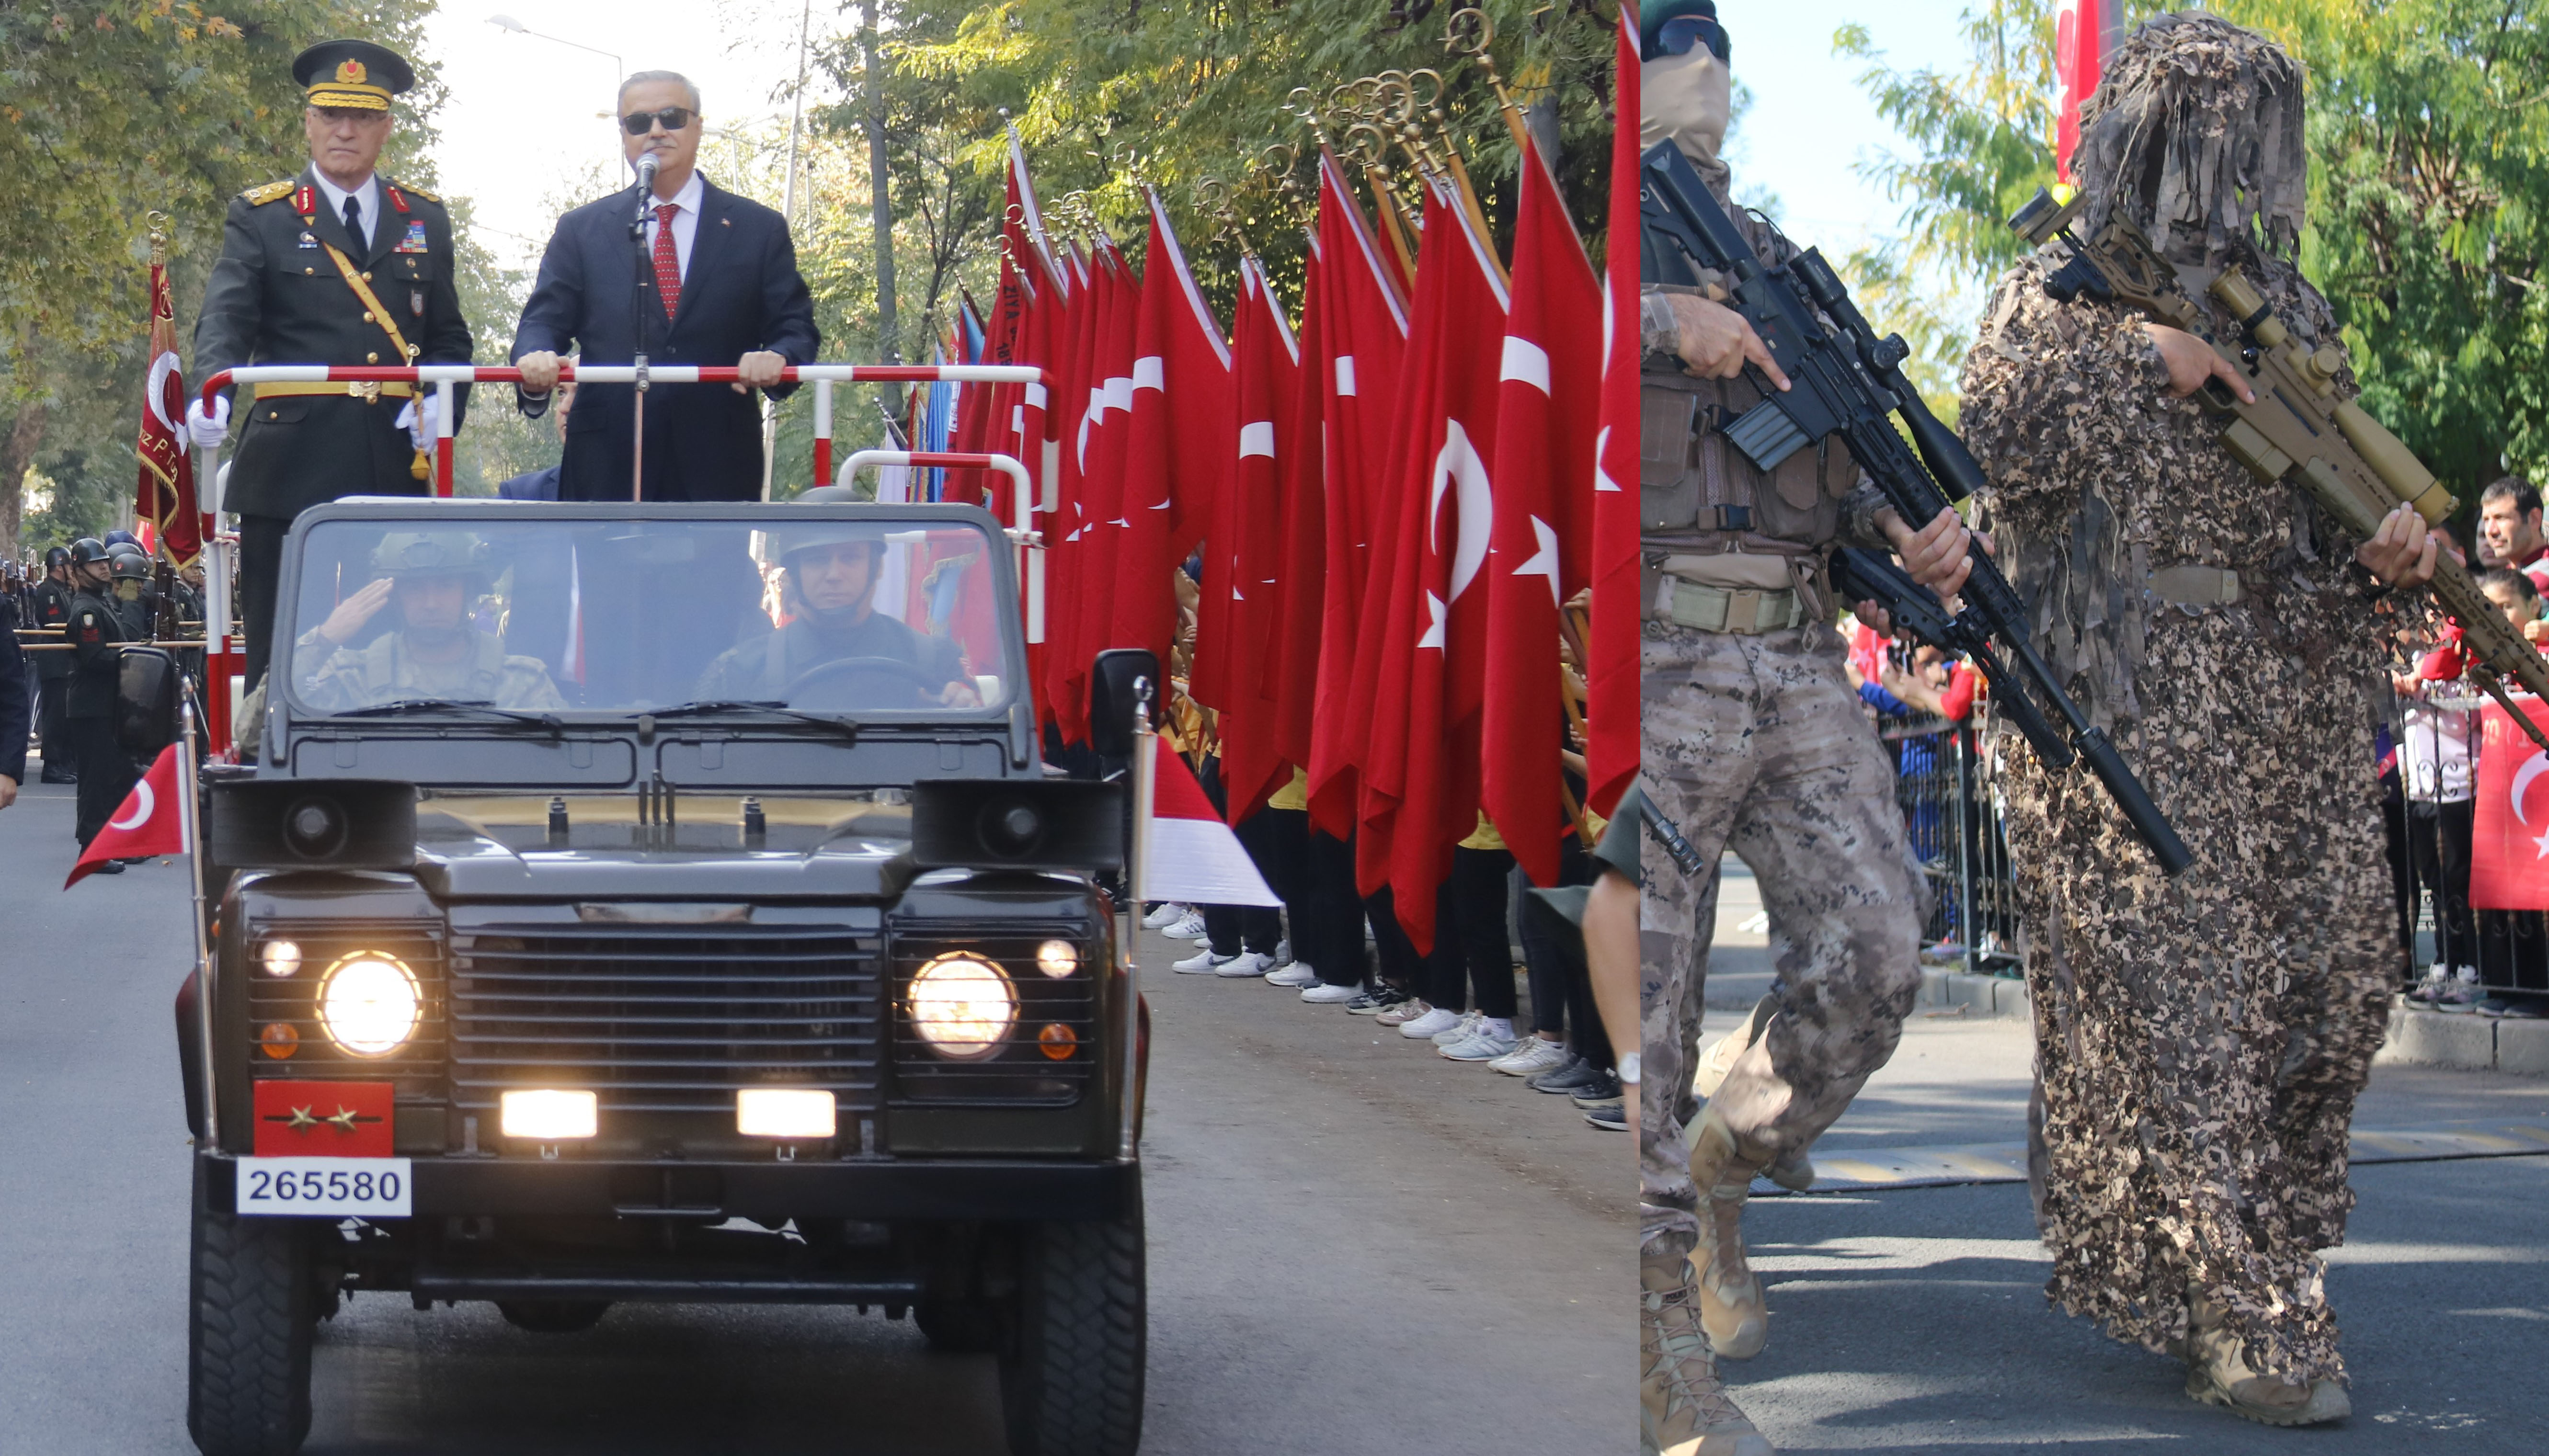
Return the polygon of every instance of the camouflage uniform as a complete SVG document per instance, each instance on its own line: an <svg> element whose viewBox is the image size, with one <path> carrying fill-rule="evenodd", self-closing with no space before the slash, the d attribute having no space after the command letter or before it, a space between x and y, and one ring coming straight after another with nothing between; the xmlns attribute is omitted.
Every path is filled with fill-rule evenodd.
<svg viewBox="0 0 2549 1456"><path fill-rule="evenodd" d="M504 708L548 709L566 706L538 658L506 654L502 638L473 631L471 655L465 662L448 665L420 663L406 650L404 634L390 631L363 649L340 648L321 658L327 644L315 630L299 639L294 647L295 696L304 704L318 711L334 711L417 697L487 701Z"/></svg>
<svg viewBox="0 0 2549 1456"><path fill-rule="evenodd" d="M2187 1336L2190 1294L2209 1299L2255 1368L2309 1380L2343 1375L2315 1250L2340 1242L2347 1209L2347 1126L2391 1000L2385 870L2373 749L2374 694L2384 685L2371 587L2335 528L2299 490L2262 487L2226 454L2195 406L2168 398L2166 373L2137 317L2119 307L2046 298L2042 259L2028 259L2004 278L1964 368L1961 430L1991 479L1983 513L2060 678L2117 741L2197 858L2188 873L2166 879L2093 779L2044 774L2013 738L1999 743L2037 1044L2042 1138L2039 1224L2055 1260L2047 1297L2124 1340L2166 1350ZM2338 337L2328 307L2284 258L2230 244L2287 324L2313 343ZM2256 64L2238 45L2170 54L2180 67ZM2298 228L2298 184L2264 231L2287 246ZM2275 189L2241 178L2243 192L2276 202Z"/></svg>
<svg viewBox="0 0 2549 1456"><path fill-rule="evenodd" d="M1642 508L1647 619L1642 625L1643 764L1646 790L1701 854L1707 867L1694 879L1669 870L1646 877L1643 907L1642 1247L1649 1253L1686 1254L1698 1240L1698 1203L1685 1132L1700 1109L1691 1089L1722 853L1731 846L1755 871L1777 935L1778 1012L1710 1100L1748 1162L1800 1151L1839 1117L1867 1076L1890 1056L1917 992L1921 882L1908 854L1890 767L1847 682L1821 562L1836 543L1882 544L1873 516L1884 502L1838 440L1800 450L1765 478L1715 427L1760 399L1751 382L1693 380L1650 338L1645 384ZM1758 609L1741 590L1724 598L1738 630L1712 630L1671 614L1695 583L1781 580L1799 594L1798 623L1767 631L1739 630ZM1785 239L1740 212L1736 221L1765 260L1793 254ZM1723 167L1702 174L1724 200ZM1704 592L1712 618L1722 593Z"/></svg>

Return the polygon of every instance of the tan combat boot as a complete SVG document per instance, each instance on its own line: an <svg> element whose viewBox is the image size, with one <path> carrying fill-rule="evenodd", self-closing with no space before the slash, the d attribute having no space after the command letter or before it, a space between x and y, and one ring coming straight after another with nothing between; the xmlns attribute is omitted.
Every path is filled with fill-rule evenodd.
<svg viewBox="0 0 2549 1456"><path fill-rule="evenodd" d="M1690 1171L1698 1193L1699 1237L1688 1259L1695 1274L1700 1316L1717 1355L1745 1360L1758 1353L1766 1341L1767 1312L1760 1284L1747 1265L1740 1221L1752 1177L1763 1169L1766 1161L1743 1155L1735 1137L1711 1106L1690 1128Z"/></svg>
<svg viewBox="0 0 2549 1456"><path fill-rule="evenodd" d="M1694 1092L1702 1099L1713 1098L1739 1058L1761 1037L1776 1009L1775 998L1765 996L1737 1028L1708 1046L1698 1060L1693 1078ZM1800 1193L1810 1190L1817 1175L1807 1150L1799 1148L1782 1155L1764 1170L1765 1176L1782 1188Z"/></svg>
<svg viewBox="0 0 2549 1456"><path fill-rule="evenodd" d="M2260 1374L2247 1365L2239 1340L2224 1328L2220 1306L2199 1294L2189 1294L2190 1326L2185 1351L2189 1366L2186 1393L2200 1402L2224 1407L2242 1417L2275 1426L2313 1425L2343 1418L2350 1413L2350 1403L2342 1386L2333 1379L2322 1378L2307 1383L2285 1376Z"/></svg>
<svg viewBox="0 0 2549 1456"><path fill-rule="evenodd" d="M1644 1452L1649 1456L1776 1456L1773 1449L1725 1394L1706 1335L1691 1305L1696 1295L1685 1260L1668 1256L1649 1256L1641 1261L1641 1388Z"/></svg>

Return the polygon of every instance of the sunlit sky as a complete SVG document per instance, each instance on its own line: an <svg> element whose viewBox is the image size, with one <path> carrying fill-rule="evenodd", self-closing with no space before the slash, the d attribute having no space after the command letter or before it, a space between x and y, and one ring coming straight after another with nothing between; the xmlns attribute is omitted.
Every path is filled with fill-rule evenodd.
<svg viewBox="0 0 2549 1456"><path fill-rule="evenodd" d="M527 268L550 233L556 203L608 166L620 178L616 140L607 116L619 73L644 69L679 69L701 84L711 126L788 116L784 92L796 79L802 0L445 0L425 28L428 50L448 90L433 159L443 191L473 199L482 241L503 261ZM1734 43L1734 73L1751 91L1752 107L1729 146L1745 193L1775 192L1785 228L1837 255L1893 228L1900 208L1852 173L1852 162L1901 143L1867 103L1856 81L1857 65L1832 55L1832 35L1845 20L1858 19L1895 65L1952 67L1961 62L1957 0L1899 0L1884 6L1841 0L1784 0L1777 5L1721 0ZM813 33L848 28L856 13L832 0L813 0ZM555 41L506 32L488 21L501 13ZM831 96L817 78L809 83L816 104Z"/></svg>

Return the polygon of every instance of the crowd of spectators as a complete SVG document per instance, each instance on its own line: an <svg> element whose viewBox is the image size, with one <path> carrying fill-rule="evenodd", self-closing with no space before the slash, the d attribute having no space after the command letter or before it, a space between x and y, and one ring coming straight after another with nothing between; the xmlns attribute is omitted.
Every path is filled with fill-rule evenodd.
<svg viewBox="0 0 2549 1456"><path fill-rule="evenodd" d="M1270 908L1161 903L1146 906L1145 927L1195 948L1172 965L1176 973L1257 983L1293 992L1298 1004L1370 1020L1439 1058L1522 1078L1533 1090L1567 1099L1597 1129L1626 1127L1615 1054L1595 1009L1580 939L1573 925L1534 893L1492 824L1484 817L1455 851L1451 874L1437 896L1435 945L1421 955L1400 926L1388 888L1367 899L1355 894L1352 847L1310 824L1302 777L1294 779L1237 827L1238 837L1283 907ZM1564 847L1560 885L1590 885L1598 867L1572 836ZM1201 774L1207 792L1220 802L1216 760L1206 757ZM1528 1019L1516 975L1517 953L1527 981ZM1590 819L1590 834L1598 839L1603 822Z"/></svg>

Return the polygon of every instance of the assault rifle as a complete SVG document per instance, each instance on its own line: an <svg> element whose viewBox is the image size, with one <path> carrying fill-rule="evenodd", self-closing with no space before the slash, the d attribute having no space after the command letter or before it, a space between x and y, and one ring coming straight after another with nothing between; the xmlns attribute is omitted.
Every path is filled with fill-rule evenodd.
<svg viewBox="0 0 2549 1456"><path fill-rule="evenodd" d="M1762 382L1764 401L1719 426L1733 444L1765 473L1804 445L1838 436L1907 523L1924 526L1950 504L1941 481L1961 500L1984 484L1982 470L1954 433L1934 416L1899 369L1910 350L1899 335L1876 335L1830 265L1813 248L1776 267L1763 262L1669 140L1646 151L1641 160L1642 255L1651 281L1698 286L1712 273L1793 385L1783 394ZM2193 857L2111 742L2067 693L2028 636L2027 609L2012 585L1976 542L1959 609L1948 621L1952 638L1990 682L1994 705L2021 729L2050 773L2084 760L2167 874L2181 873ZM1898 415L1919 453L1895 427ZM2043 708L2066 725L2057 734Z"/></svg>
<svg viewBox="0 0 2549 1456"><path fill-rule="evenodd" d="M2031 243L2062 242L2068 256L2043 285L2048 295L2065 304L2084 294L2100 302L2125 304L2159 322L2202 337L2248 381L2256 402L2244 403L2217 376L2193 396L2216 426L2222 446L2261 482L2297 481L2346 530L2368 539L2397 504L2411 503L2428 527L2443 523L2457 503L2407 447L2351 400L2337 398L2334 381L2346 354L2331 342L2307 353L2237 264L2213 277L2169 263L2123 216L2113 216L2094 240L2084 241L2070 229L2082 202L2059 206L2042 188L2008 226ZM2508 676L2537 697L2549 698L2549 662L2505 620L2459 562L2438 551L2430 592L2459 623L2478 660L2468 674L2539 747L2549 752L2549 733L2513 704L2502 680ZM2208 293L2239 320L2235 351L2214 337L2209 317L2195 300Z"/></svg>

